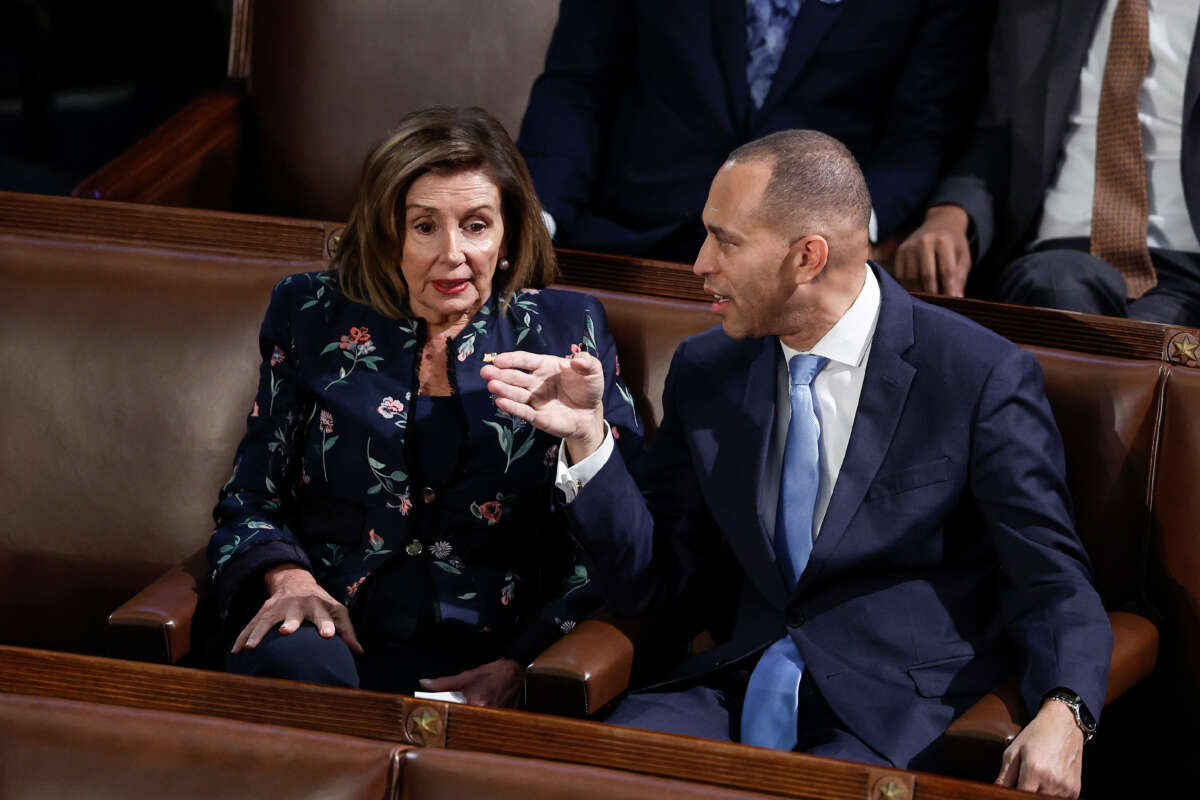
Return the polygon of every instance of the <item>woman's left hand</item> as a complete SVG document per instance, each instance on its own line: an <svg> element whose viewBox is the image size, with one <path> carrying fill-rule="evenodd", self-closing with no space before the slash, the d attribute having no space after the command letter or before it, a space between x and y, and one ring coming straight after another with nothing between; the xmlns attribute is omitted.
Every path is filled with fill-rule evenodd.
<svg viewBox="0 0 1200 800"><path fill-rule="evenodd" d="M454 675L431 679L421 679L419 682L423 690L433 692L457 691L462 692L467 702L474 705L493 706L512 706L517 698L524 675L524 668L514 660L502 658Z"/></svg>

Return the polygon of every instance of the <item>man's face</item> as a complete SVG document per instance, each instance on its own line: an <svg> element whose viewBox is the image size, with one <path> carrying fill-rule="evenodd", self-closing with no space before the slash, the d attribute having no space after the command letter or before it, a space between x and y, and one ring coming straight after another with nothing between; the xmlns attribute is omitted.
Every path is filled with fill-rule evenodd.
<svg viewBox="0 0 1200 800"><path fill-rule="evenodd" d="M713 180L702 217L708 233L692 270L704 278L706 290L716 296L711 310L720 317L725 332L734 339L786 333L789 306L793 305L796 283L785 264L790 244L784 235L772 229L759 213L758 207L771 173L771 165L756 161L745 163L726 162Z"/></svg>

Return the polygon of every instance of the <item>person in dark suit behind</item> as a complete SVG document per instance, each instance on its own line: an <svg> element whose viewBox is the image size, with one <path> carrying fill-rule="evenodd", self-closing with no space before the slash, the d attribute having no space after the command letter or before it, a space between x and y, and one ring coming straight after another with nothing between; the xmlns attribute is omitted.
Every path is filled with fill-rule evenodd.
<svg viewBox="0 0 1200 800"><path fill-rule="evenodd" d="M960 316L914 299L867 257L868 192L856 161L837 140L812 131L786 131L737 148L713 181L703 215L708 235L693 268L704 280L722 325L681 343L665 384L663 424L635 480L605 430L602 369L596 360L504 353L481 371L500 408L565 439L558 472L572 532L588 554L608 604L624 615L671 607L679 597L719 594L727 587L716 578L734 554L743 574L717 646L685 661L655 691L627 696L609 718L621 724L728 739L898 767L934 767L938 742L951 720L1014 673L1031 720L1007 750L999 782L1066 796L1079 792L1082 746L1104 701L1113 636L1074 527L1061 439L1043 391L1041 372L1031 354Z"/></svg>
<svg viewBox="0 0 1200 800"><path fill-rule="evenodd" d="M972 265L981 264L981 285L1004 301L1200 327L1200 6L1189 0L1037 0L1001 3L992 50L990 98L963 159L934 194L923 225L900 246L895 274L909 285L927 291L962 296Z"/></svg>
<svg viewBox="0 0 1200 800"><path fill-rule="evenodd" d="M561 246L691 261L704 235L698 216L711 177L731 149L754 138L785 128L817 128L841 139L864 165L880 237L886 237L916 214L946 166L944 155L969 127L982 89L983 59L994 3L956 0L623 0L599 3L588 0L563 0L543 74L535 81L518 142Z"/></svg>

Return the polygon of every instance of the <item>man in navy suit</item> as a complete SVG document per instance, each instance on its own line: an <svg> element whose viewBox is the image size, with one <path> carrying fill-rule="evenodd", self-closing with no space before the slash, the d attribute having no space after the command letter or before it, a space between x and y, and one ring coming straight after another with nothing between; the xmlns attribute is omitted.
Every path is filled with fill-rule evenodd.
<svg viewBox="0 0 1200 800"><path fill-rule="evenodd" d="M613 713L613 722L784 747L822 755L896 766L929 767L948 723L984 694L1015 675L1031 720L1007 751L1000 782L1072 797L1079 789L1082 747L1103 704L1113 636L1073 525L1062 444L1032 355L956 314L915 300L867 258L870 198L854 157L837 141L813 131L785 131L736 149L714 179L703 214L708 235L693 268L704 277L722 326L684 341L676 352L664 392L662 426L636 481L613 448L603 420L601 371L594 361L508 352L482 371L499 407L563 438L559 483L574 533L592 561L607 602L621 614L675 606L712 607L711 599L734 589L715 647L686 661L654 693L630 695Z"/></svg>
<svg viewBox="0 0 1200 800"><path fill-rule="evenodd" d="M556 225L556 241L562 246L691 261L705 235L698 216L712 175L735 146L785 128L817 128L842 140L864 166L880 237L887 237L919 210L941 173L947 153L969 125L982 87L982 63L994 5L988 0L563 0L543 73L534 84L518 142L544 206Z"/></svg>

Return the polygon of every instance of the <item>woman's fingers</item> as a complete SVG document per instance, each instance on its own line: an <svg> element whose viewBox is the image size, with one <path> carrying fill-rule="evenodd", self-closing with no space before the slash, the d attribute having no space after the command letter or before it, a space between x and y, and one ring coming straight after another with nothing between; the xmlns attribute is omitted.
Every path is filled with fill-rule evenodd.
<svg viewBox="0 0 1200 800"><path fill-rule="evenodd" d="M359 654L363 654L363 647L357 638L356 633L350 618L349 610L340 603L333 606L332 613L337 632L353 652Z"/></svg>
<svg viewBox="0 0 1200 800"><path fill-rule="evenodd" d="M355 653L362 653L363 649L357 638L346 607L321 590L319 594L269 598L255 616L238 635L231 649L231 653L236 653L244 649L254 649L272 629L276 629L282 634L287 635L295 632L306 620L311 622L322 637L329 638L339 633Z"/></svg>

